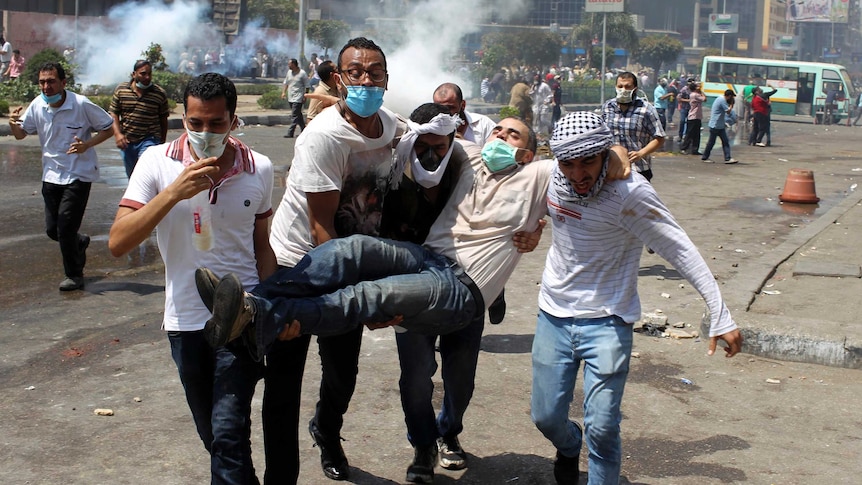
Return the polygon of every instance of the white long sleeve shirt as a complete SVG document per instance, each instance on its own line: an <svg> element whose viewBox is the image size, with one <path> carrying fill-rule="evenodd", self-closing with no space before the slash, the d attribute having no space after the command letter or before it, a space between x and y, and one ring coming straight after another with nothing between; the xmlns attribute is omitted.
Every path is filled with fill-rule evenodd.
<svg viewBox="0 0 862 485"><path fill-rule="evenodd" d="M658 197L652 186L640 174L634 173L629 179L607 182L596 197L574 202L563 201L557 195L552 184L548 192L548 208L553 226L553 238L542 280L539 302L541 310L558 317L595 318L617 315L631 324L641 317L641 309L637 289L637 281L643 244L648 246L674 266L704 298L710 313L710 336L721 335L737 328L721 296L717 282L693 243Z"/></svg>

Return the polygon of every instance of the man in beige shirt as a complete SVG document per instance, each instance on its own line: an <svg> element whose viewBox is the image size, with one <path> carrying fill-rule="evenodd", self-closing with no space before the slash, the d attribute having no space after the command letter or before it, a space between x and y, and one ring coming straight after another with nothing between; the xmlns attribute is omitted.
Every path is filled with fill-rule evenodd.
<svg viewBox="0 0 862 485"><path fill-rule="evenodd" d="M320 78L320 82L314 90L312 96L306 95L310 100L306 114L307 122L309 122L326 107L332 104L327 96L337 96L335 73L335 66L332 61L323 61L317 68L317 73Z"/></svg>

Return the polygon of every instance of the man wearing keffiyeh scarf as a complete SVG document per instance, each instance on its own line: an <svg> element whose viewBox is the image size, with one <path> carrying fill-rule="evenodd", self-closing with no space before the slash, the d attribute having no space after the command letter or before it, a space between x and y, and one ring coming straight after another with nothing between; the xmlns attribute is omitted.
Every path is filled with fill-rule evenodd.
<svg viewBox="0 0 862 485"><path fill-rule="evenodd" d="M637 292L637 281L643 244L647 244L677 269L704 298L710 319L708 355L714 354L719 338L726 342L726 357L739 353L743 339L721 296L716 281L699 252L642 175L637 172L627 179L613 181L606 177L613 138L603 119L593 113L575 112L558 121L549 144L557 162L546 197L553 233L539 296L539 312L532 350L533 378L530 415L537 427L557 449L554 473L557 484L578 484L580 451L585 442L589 452L589 484L619 484L622 453L620 433L622 395L626 384L633 339L633 323L640 318L640 304ZM584 427L568 419L578 372L583 362Z"/></svg>

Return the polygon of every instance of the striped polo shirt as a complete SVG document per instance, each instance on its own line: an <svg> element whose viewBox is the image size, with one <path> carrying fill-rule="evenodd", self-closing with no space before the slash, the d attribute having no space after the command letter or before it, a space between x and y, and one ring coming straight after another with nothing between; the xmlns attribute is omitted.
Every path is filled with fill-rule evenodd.
<svg viewBox="0 0 862 485"><path fill-rule="evenodd" d="M153 84L150 88L142 90L142 94L139 98L132 86L132 81L119 84L115 89L109 109L109 112L119 117L123 133L131 143L136 143L149 136L154 136L160 143L161 129L160 118L168 116L169 110L166 92L160 86Z"/></svg>

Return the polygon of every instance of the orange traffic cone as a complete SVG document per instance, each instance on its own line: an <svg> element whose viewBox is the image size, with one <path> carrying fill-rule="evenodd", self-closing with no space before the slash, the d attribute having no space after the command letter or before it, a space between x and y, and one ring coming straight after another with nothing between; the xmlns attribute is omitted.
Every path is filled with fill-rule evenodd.
<svg viewBox="0 0 862 485"><path fill-rule="evenodd" d="M814 177L813 171L804 169L790 169L786 179L784 190L779 198L782 202L801 203L816 203L820 200L816 195Z"/></svg>

